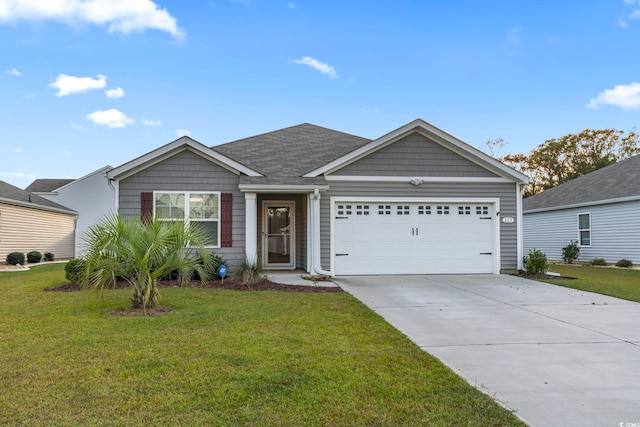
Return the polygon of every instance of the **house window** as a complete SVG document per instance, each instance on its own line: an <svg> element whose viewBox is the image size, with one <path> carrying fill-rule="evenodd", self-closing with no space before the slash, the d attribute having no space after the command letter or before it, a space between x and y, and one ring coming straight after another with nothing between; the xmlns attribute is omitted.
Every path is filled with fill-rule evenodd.
<svg viewBox="0 0 640 427"><path fill-rule="evenodd" d="M182 221L186 223L196 223L206 231L209 238L208 246L219 247L220 218L219 201L220 193L214 192L154 192L154 211L158 220L167 221Z"/></svg>
<svg viewBox="0 0 640 427"><path fill-rule="evenodd" d="M578 226L579 240L580 246L591 246L591 235L590 212L585 214L578 214Z"/></svg>

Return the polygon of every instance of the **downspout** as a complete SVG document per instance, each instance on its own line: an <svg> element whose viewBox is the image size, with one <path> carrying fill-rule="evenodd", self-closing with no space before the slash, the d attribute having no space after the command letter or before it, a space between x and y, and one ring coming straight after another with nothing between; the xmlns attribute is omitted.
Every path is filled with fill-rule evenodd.
<svg viewBox="0 0 640 427"><path fill-rule="evenodd" d="M320 254L321 250L320 245L320 194L318 189L314 189L314 193L311 196L312 225L313 241L313 273L322 275L331 276L331 272L322 270L321 265L321 258Z"/></svg>

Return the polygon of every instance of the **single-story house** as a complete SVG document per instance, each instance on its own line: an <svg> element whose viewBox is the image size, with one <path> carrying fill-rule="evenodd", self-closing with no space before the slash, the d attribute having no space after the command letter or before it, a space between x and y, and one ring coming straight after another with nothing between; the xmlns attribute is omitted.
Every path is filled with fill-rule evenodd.
<svg viewBox="0 0 640 427"><path fill-rule="evenodd" d="M211 147L185 136L108 171L107 177L115 187L117 210L123 215L141 217L154 215L161 220L198 222L209 231L213 248L233 266L242 261L259 262L267 269L300 269L308 272L333 275L368 274L401 274L494 273L521 268L522 254L521 213L522 189L528 178L469 145L422 120L418 119L373 140L309 124L303 124Z"/></svg>
<svg viewBox="0 0 640 427"><path fill-rule="evenodd" d="M83 238L88 228L110 213L114 212L115 200L115 189L105 177L107 171L113 168L108 165L77 179L37 179L24 190L65 206L79 213L76 224L75 241L75 252L76 256L82 255L85 245Z"/></svg>
<svg viewBox="0 0 640 427"><path fill-rule="evenodd" d="M609 262L615 262L621 259L629 259L635 264L640 264L640 184L640 154L585 175L523 200L524 212L524 243L525 255L535 247L545 253L550 260L562 260L562 248L576 240L580 247L579 260L589 261L595 258L603 258Z"/></svg>
<svg viewBox="0 0 640 427"><path fill-rule="evenodd" d="M4 262L8 253L17 252L27 253L33 251L37 251L43 253L50 252L54 254L56 258L74 258L74 243L77 212L59 204L28 192L0 180L0 262Z"/></svg>

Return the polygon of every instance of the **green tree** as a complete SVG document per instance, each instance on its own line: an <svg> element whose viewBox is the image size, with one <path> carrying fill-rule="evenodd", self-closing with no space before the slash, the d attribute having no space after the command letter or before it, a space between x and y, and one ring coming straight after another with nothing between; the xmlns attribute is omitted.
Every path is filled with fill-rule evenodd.
<svg viewBox="0 0 640 427"><path fill-rule="evenodd" d="M118 214L104 217L101 222L91 227L85 237L87 248L83 258L84 268L81 284L100 290L120 278L128 282L134 290L132 301L134 307L146 309L157 304L159 299L158 280L177 272L182 285L186 284L196 271L203 281L213 272L215 255L206 249L207 236L204 230L195 224L185 224L181 222L150 220L146 221L124 218Z"/></svg>
<svg viewBox="0 0 640 427"><path fill-rule="evenodd" d="M512 167L528 175L531 180L524 196L535 194L627 158L640 152L639 135L633 130L627 133L623 131L612 129L595 130L586 129L577 134L569 134L559 138L549 139L534 149L529 155L519 154L504 156L501 160Z"/></svg>

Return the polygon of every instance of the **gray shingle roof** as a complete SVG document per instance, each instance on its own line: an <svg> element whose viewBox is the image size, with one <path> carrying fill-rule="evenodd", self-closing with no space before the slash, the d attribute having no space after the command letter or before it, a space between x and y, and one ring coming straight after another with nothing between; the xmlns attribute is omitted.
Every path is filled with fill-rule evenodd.
<svg viewBox="0 0 640 427"><path fill-rule="evenodd" d="M324 182L324 178L301 178L304 174L321 166L370 142L372 140L306 123L212 147L211 148L266 176L253 181L250 177L241 177L241 183L282 184L316 184L320 182Z"/></svg>
<svg viewBox="0 0 640 427"><path fill-rule="evenodd" d="M570 181L531 197L524 199L523 207L525 211L572 205L591 202L629 197L640 196L640 155L637 155Z"/></svg>
<svg viewBox="0 0 640 427"><path fill-rule="evenodd" d="M47 209L52 209L68 211L69 213L73 213L74 211L66 207L34 194L32 194L27 191L14 186L3 181L0 181L0 199L4 199L8 201L13 201L23 206L31 206L34 208Z"/></svg>
<svg viewBox="0 0 640 427"><path fill-rule="evenodd" d="M29 192L51 192L69 183L74 181L74 179L37 179L24 189Z"/></svg>

